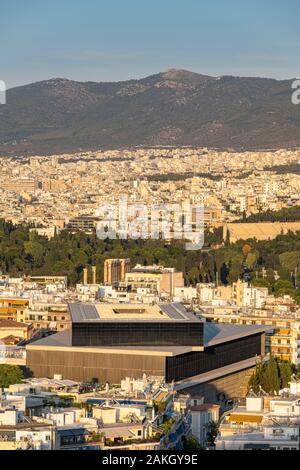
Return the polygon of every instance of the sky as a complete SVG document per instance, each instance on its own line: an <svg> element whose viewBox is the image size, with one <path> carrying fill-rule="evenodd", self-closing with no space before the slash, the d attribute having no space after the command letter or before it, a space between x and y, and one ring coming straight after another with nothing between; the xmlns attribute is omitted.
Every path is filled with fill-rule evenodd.
<svg viewBox="0 0 300 470"><path fill-rule="evenodd" d="M0 0L0 80L4 80L8 88L37 81L59 77L82 81L116 81L143 77L172 68L185 69L214 76L227 75L272 77L280 79L300 77L300 0L97 0Z"/></svg>

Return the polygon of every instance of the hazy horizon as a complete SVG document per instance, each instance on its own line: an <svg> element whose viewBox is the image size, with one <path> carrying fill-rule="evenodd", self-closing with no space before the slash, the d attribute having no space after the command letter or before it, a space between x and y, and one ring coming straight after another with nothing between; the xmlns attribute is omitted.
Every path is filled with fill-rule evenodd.
<svg viewBox="0 0 300 470"><path fill-rule="evenodd" d="M1 74L0 79L5 81L9 88L58 77L79 81L108 82L142 78L171 68L190 70L194 72L214 76L266 77L280 80L293 78L300 75L299 53L300 31L298 24L300 5L297 0L288 0L284 3L278 0L243 2L239 0L197 0L187 0L183 3L178 0L153 1L149 4L134 0L113 0L109 3L102 0L73 0L71 7L68 0L56 0L41 2L37 0L2 0L0 42Z"/></svg>

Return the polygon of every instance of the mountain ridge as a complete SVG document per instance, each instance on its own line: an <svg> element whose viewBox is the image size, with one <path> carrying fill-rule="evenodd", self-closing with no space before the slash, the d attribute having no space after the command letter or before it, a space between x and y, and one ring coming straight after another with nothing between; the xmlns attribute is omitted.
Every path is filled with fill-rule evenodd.
<svg viewBox="0 0 300 470"><path fill-rule="evenodd" d="M199 74L182 69L170 69L144 78L115 82L79 82L63 78L54 78L14 88L7 91L7 104L0 106L0 154L6 155L23 154L42 154L61 153L100 148L119 148L141 146L186 146L240 149L300 147L300 106L293 105L291 101L292 90L291 85L293 80L280 80L256 77L212 76Z"/></svg>

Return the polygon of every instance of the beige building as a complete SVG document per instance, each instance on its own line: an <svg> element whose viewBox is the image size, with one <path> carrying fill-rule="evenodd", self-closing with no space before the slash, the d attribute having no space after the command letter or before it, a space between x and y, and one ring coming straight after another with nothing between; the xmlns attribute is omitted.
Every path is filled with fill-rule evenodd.
<svg viewBox="0 0 300 470"><path fill-rule="evenodd" d="M32 325L29 325L22 323L10 320L3 320L1 321L0 322L0 340L3 340L7 338L12 337L21 339L28 340L32 337L33 332L33 328Z"/></svg>
<svg viewBox="0 0 300 470"><path fill-rule="evenodd" d="M125 279L126 285L131 287L131 289L135 291L139 289L148 289L152 293L164 294L173 297L174 295L175 288L184 288L184 278L182 272L177 272L173 269L156 267L140 267L133 270L133 271L126 274Z"/></svg>
<svg viewBox="0 0 300 470"><path fill-rule="evenodd" d="M12 191L17 193L26 192L32 193L33 191L34 193L37 188L37 183L35 179L9 179L5 181L3 181L0 186L2 190L3 189L4 189L8 191Z"/></svg>
<svg viewBox="0 0 300 470"><path fill-rule="evenodd" d="M18 315L18 320L27 324L31 324L35 329L49 329L55 331L62 331L68 329L70 325L70 319L69 312L67 304L36 303L33 308L29 309Z"/></svg>
<svg viewBox="0 0 300 470"><path fill-rule="evenodd" d="M296 232L300 231L300 222L264 222L262 223L242 223L228 224L224 225L223 230L223 237L224 241L229 239L230 243L234 243L240 240L256 239L260 241L269 240L273 240L278 236L282 234L286 234L290 231L292 232Z"/></svg>

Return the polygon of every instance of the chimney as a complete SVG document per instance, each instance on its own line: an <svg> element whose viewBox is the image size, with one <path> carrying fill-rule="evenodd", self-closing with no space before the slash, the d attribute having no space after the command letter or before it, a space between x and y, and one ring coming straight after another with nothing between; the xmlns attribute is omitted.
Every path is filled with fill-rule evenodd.
<svg viewBox="0 0 300 470"><path fill-rule="evenodd" d="M87 285L88 283L88 270L89 269L85 268L83 270L83 281L84 285Z"/></svg>
<svg viewBox="0 0 300 470"><path fill-rule="evenodd" d="M97 283L97 267L95 266L92 267L93 279L93 284L96 285Z"/></svg>

